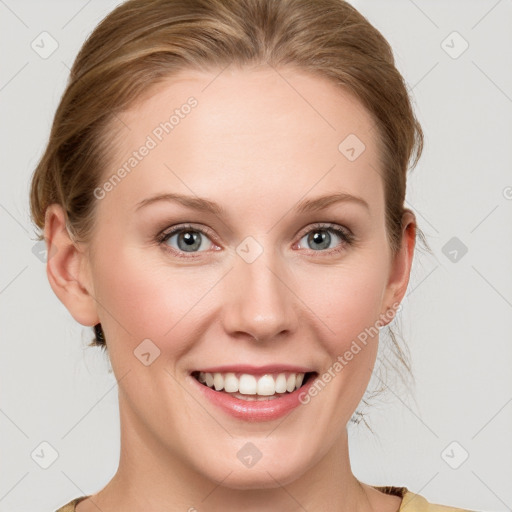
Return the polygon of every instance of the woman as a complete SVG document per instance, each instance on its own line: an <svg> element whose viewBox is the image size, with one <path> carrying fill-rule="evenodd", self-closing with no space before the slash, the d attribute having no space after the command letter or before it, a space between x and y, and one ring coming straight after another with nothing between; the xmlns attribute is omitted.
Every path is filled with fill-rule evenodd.
<svg viewBox="0 0 512 512"><path fill-rule="evenodd" d="M380 328L392 322L407 289L418 229L414 214L404 206L407 167L420 157L423 139L403 81L394 64L391 49L380 33L350 5L339 0L304 1L296 0L131 0L117 7L93 32L79 53L54 120L49 143L32 179L31 212L48 245L47 273L52 289L77 321L95 328L95 343L107 351L120 388L121 456L116 476L97 494L79 497L61 508L60 512L181 510L436 511L461 510L432 504L404 487L375 487L358 481L350 467L347 427L367 387L375 363Z"/></svg>

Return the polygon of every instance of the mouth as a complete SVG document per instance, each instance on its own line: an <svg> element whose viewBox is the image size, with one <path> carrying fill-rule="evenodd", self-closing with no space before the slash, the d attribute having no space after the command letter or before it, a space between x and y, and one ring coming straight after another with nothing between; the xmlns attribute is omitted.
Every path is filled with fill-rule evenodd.
<svg viewBox="0 0 512 512"><path fill-rule="evenodd" d="M194 378L202 385L218 393L231 396L240 400L251 401L266 401L275 400L291 394L304 387L319 374L316 372L305 372L305 373L286 371L273 373L267 373L259 375L247 373L236 372L213 372L194 371L190 374Z"/></svg>

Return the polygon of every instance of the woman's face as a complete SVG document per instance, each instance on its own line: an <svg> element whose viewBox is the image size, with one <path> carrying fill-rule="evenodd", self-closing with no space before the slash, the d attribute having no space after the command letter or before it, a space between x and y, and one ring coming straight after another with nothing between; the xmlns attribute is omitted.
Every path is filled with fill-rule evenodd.
<svg viewBox="0 0 512 512"><path fill-rule="evenodd" d="M270 68L237 70L228 69L220 73L188 72L159 86L155 93L112 121L118 137L108 171L96 192L97 226L80 278L91 295L91 307L102 324L119 389L123 441L143 458L151 450L161 463L183 466L218 482L237 488L265 486L270 474L281 483L294 480L323 458L342 435L368 384L376 358L379 320L404 295L412 254L392 260L385 229L385 202L373 121L359 103L327 81L289 69L277 71ZM229 397L225 391L209 391L191 374L220 368L242 379L230 379L230 386L245 382L244 393L265 373L273 374L275 382L281 372L289 385L291 373L316 372L316 379L308 380L309 391L264 402ZM314 392L311 387L326 372L332 377ZM179 195L183 199L151 199L166 194Z"/></svg>

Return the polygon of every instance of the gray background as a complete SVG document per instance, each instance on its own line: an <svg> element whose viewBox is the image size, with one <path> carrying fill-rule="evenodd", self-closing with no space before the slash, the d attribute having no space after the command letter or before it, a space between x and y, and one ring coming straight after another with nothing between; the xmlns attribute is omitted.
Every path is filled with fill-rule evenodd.
<svg viewBox="0 0 512 512"><path fill-rule="evenodd" d="M361 425L351 428L351 461L357 478L374 485L403 485L434 502L478 510L499 511L512 510L512 271L512 122L512 1L359 0L351 2L381 31L394 48L397 64L413 92L416 111L425 132L425 151L417 168L409 175L407 206L414 210L435 254L417 253L401 316L402 331L412 356L416 387L409 393L390 377L388 397L367 410L375 436ZM0 222L2 233L0 277L1 330L0 387L2 394L0 417L2 459L0 485L0 511L52 511L78 495L95 493L114 475L119 457L119 428L116 381L99 349L86 348L93 331L76 323L51 290L40 254L38 258L28 207L28 182L48 137L52 119L76 52L95 25L119 2L98 0L36 1L0 0L0 41L3 49L0 82L2 185L0 189ZM51 55L40 55L31 47L46 37L44 48L49 52L52 42L42 31L47 31L59 46ZM52 449L40 443L48 442L59 455L50 466Z"/></svg>

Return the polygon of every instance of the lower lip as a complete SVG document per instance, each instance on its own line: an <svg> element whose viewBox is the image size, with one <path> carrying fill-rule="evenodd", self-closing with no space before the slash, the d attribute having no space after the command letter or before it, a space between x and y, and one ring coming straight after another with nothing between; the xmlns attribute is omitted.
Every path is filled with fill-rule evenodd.
<svg viewBox="0 0 512 512"><path fill-rule="evenodd" d="M263 401L248 401L236 398L225 392L218 392L199 382L197 379L190 375L189 377L198 388L201 393L210 401L228 414L236 418L252 422L261 421L269 421L277 419L289 413L300 405L303 405L299 398L307 393L316 378L314 375L301 387L293 392L284 394L279 398Z"/></svg>

